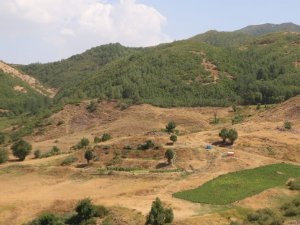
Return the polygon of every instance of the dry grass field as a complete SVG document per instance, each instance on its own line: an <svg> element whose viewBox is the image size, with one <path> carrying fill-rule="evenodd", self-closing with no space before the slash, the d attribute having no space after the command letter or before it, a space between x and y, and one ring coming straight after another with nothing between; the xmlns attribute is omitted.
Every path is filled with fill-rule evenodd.
<svg viewBox="0 0 300 225"><path fill-rule="evenodd" d="M257 209L277 205L281 199L295 195L295 193L281 187L267 190L259 194L227 206L216 206L192 203L172 197L172 193L197 187L206 182L222 174L269 164L285 162L300 164L300 97L296 97L282 104L258 110L254 107L240 107L239 112L246 118L240 124L232 125L231 120L236 113L230 108L178 108L166 109L145 105L137 105L121 110L116 102L106 102L100 103L96 112L90 113L86 110L87 102L76 105L69 105L48 119L50 123L42 134L38 133L25 139L33 144L33 149L39 149L44 152L57 145L64 153L60 155L41 159L34 159L32 154L22 162L15 161L12 155L11 161L0 166L0 225L19 225L35 217L43 211L62 212L69 212L79 199L90 197L94 203L106 205L119 216L115 223L119 225L145 224L143 218L149 211L153 200L157 197L174 209L175 225L200 225L229 224L233 217L239 217L246 210ZM99 136L108 132L113 138L94 149L98 159L87 166L83 156L84 150L69 150L84 137L88 138L92 147L95 136ZM233 146L221 147L216 145L208 152L204 146L220 141L218 134L223 127L234 128L239 132L239 138ZM168 145L169 135L161 131L171 119L176 122L179 133L178 140L173 146ZM164 151L171 147L176 153L176 159L172 165L165 165ZM149 139L158 145L158 149L148 150L135 150L137 145L143 143ZM140 168L130 172L105 171L105 167ZM69 155L74 155L79 160L67 166L61 166L62 161ZM286 120L293 122L293 129L288 131L283 129L283 125ZM223 156L229 151L234 151L236 155L235 159ZM212 123L215 114L221 121L217 124ZM131 145L134 150L123 150L126 145ZM152 172L159 168L171 172ZM176 172L171 171L175 169L181 169Z"/></svg>

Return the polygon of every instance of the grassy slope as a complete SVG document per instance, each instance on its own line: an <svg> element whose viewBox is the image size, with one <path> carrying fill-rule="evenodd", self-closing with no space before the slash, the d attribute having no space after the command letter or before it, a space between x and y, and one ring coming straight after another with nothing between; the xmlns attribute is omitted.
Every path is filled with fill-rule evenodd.
<svg viewBox="0 0 300 225"><path fill-rule="evenodd" d="M174 194L175 197L184 199L192 202L212 204L221 205L229 204L234 202L259 193L267 189L279 186L284 185L288 179L292 177L296 178L300 178L300 167L294 165L286 164L274 164L272 165L264 166L258 168L240 171L223 175L220 176L206 183L198 188L191 190L180 192Z"/></svg>

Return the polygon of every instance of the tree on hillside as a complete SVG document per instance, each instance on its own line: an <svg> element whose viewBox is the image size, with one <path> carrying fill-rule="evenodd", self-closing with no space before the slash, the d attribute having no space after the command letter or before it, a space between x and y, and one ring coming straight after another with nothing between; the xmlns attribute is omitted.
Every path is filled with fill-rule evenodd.
<svg viewBox="0 0 300 225"><path fill-rule="evenodd" d="M228 132L228 138L230 141L230 143L232 146L237 139L238 137L238 132L234 129L230 129Z"/></svg>
<svg viewBox="0 0 300 225"><path fill-rule="evenodd" d="M174 218L173 210L171 208L167 209L164 208L162 203L160 199L158 198L156 198L156 199L152 204L151 210L148 216L147 215L146 225L164 225L168 223L172 223Z"/></svg>
<svg viewBox="0 0 300 225"><path fill-rule="evenodd" d="M174 143L173 144L177 141L177 136L173 134L173 135L170 136L170 140Z"/></svg>
<svg viewBox="0 0 300 225"><path fill-rule="evenodd" d="M27 142L21 139L22 140L20 140L14 144L13 144L11 148L13 152L13 155L18 158L22 161L26 158L26 156L30 154L32 148L31 144L30 144Z"/></svg>
<svg viewBox="0 0 300 225"><path fill-rule="evenodd" d="M87 164L89 164L90 160L92 160L94 158L94 154L92 150L88 149L88 151L87 149L84 156L87 161Z"/></svg>
<svg viewBox="0 0 300 225"><path fill-rule="evenodd" d="M174 159L175 153L172 149L168 149L165 153L165 157L167 158L169 164L173 163L172 162L173 157Z"/></svg>
<svg viewBox="0 0 300 225"><path fill-rule="evenodd" d="M167 125L166 127L166 131L170 133L173 133L176 127L176 123L174 121L170 121Z"/></svg>
<svg viewBox="0 0 300 225"><path fill-rule="evenodd" d="M228 138L228 130L225 128L224 128L220 131L219 136L222 138L223 142L224 143L225 143L227 138Z"/></svg>

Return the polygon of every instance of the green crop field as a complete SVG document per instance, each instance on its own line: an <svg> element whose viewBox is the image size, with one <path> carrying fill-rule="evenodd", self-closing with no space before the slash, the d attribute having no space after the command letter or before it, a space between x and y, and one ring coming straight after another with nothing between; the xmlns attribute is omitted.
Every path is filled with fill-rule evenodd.
<svg viewBox="0 0 300 225"><path fill-rule="evenodd" d="M194 202L198 203L202 203L219 205L223 205L232 203L236 201L241 200L247 197L255 195L267 189L279 186L284 185L288 179L292 177L296 178L300 178L300 167L295 165L287 164L273 164L257 168L235 172L222 175L210 181L195 189L174 193L175 197Z"/></svg>

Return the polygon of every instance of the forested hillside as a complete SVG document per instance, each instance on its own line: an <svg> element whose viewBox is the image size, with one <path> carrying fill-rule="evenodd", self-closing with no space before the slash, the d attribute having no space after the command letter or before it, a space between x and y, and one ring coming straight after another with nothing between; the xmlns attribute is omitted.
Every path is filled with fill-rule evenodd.
<svg viewBox="0 0 300 225"><path fill-rule="evenodd" d="M0 69L0 116L11 115L15 115L23 113L30 113L34 114L38 112L42 108L49 104L49 98L42 95L33 89L27 84L21 80L4 73Z"/></svg>
<svg viewBox="0 0 300 225"><path fill-rule="evenodd" d="M212 31L183 41L179 41L154 47L141 49L134 49L126 48L118 44L97 47L84 53L59 62L47 64L35 64L27 66L19 66L22 70L38 78L46 84L61 88L55 100L65 102L89 98L123 99L137 103L147 103L164 107L177 106L224 106L232 104L267 104L280 102L300 93L300 47L300 35L296 33L273 33L258 37L236 32L220 32Z"/></svg>
<svg viewBox="0 0 300 225"><path fill-rule="evenodd" d="M67 59L52 63L48 63L44 64L38 63L31 64L27 66L14 65L19 69L28 74L36 78L42 82L46 85L56 88L60 88L70 82L79 81L86 78L90 74L97 71L101 70L103 66L121 57L137 52L142 49L132 48L127 48L118 44L109 44L93 48L81 54L75 55Z"/></svg>

